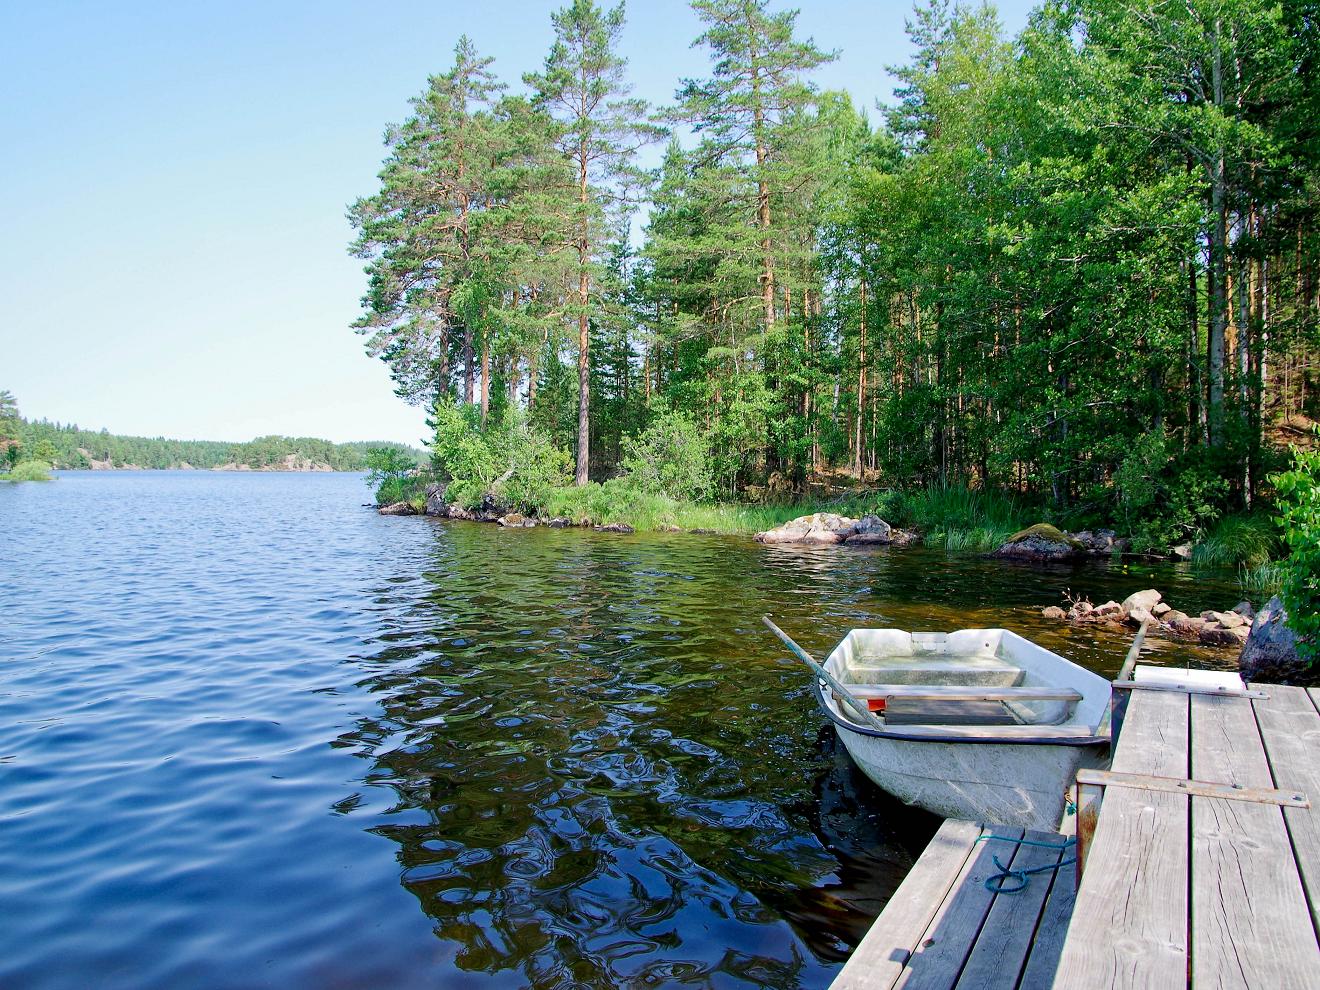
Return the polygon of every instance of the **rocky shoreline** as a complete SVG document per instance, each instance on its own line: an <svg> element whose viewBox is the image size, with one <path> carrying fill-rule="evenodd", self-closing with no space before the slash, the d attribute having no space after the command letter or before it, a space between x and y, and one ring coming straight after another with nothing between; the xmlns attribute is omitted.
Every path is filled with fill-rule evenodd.
<svg viewBox="0 0 1320 990"><path fill-rule="evenodd" d="M1197 616L1191 616L1172 607L1157 589L1149 589L1133 593L1121 603L1110 600L1097 606L1085 600L1073 600L1067 610L1058 606L1050 606L1041 611L1044 618L1082 626L1105 626L1115 630L1125 627L1135 629L1148 622L1148 635L1184 641L1192 641L1211 646L1241 646L1246 642L1256 611L1249 602L1243 601L1226 611L1205 610Z"/></svg>
<svg viewBox="0 0 1320 990"><path fill-rule="evenodd" d="M633 533L635 528L621 522L595 526L589 519L574 520L567 517L555 517L543 519L518 513L489 493L484 496L481 505L475 509L469 509L455 503L447 502L444 497L445 489L440 484L427 485L424 508L420 511L409 502L399 502L377 508L378 514L392 516L407 516L416 515L496 524L506 528L530 528L542 525L552 528L582 527L602 532ZM670 527L674 531L679 531L679 527Z"/></svg>
<svg viewBox="0 0 1320 990"><path fill-rule="evenodd" d="M1067 609L1052 605L1041 611L1044 618L1080 626L1105 627L1112 631L1134 630L1149 621L1147 636L1242 650L1239 661L1244 678L1289 683L1306 674L1297 658L1295 637L1286 626L1286 615L1277 596L1259 613L1245 600L1225 611L1206 610L1195 617L1172 607L1155 588L1130 594L1122 603L1110 600L1099 605L1071 598ZM895 528L875 514L858 519L833 513L820 512L799 517L772 529L756 533L752 539L766 545L881 545L901 548L921 543L921 534ZM417 515L496 524L506 528L528 528L542 525L554 528L581 527L600 532L633 533L635 528L623 523L596 525L586 518L575 520L565 517L542 519L518 513L489 493L475 510L445 501L443 485L428 485L422 509L404 501L377 508L380 515L394 516ZM1107 530L1069 534L1043 523L1017 533L989 556L996 559L1048 563L1125 553L1128 543ZM713 531L693 528L692 533L713 535ZM681 532L676 525L663 530Z"/></svg>

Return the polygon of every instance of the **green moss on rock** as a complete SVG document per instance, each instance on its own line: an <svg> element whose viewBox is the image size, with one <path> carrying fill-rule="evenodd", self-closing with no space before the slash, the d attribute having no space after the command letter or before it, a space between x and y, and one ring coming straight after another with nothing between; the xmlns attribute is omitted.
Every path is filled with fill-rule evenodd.
<svg viewBox="0 0 1320 990"><path fill-rule="evenodd" d="M1084 545L1056 527L1046 523L1038 523L1011 536L1005 543L1010 544L1033 538L1048 542L1064 544L1076 550L1084 550Z"/></svg>

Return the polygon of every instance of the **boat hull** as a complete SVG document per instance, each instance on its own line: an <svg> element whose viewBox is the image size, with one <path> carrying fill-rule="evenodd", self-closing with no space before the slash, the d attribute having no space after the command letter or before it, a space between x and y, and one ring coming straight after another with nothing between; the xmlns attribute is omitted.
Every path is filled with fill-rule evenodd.
<svg viewBox="0 0 1320 990"><path fill-rule="evenodd" d="M905 739L858 733L836 723L835 730L856 766L877 785L905 802L942 816L1044 831L1058 831L1068 790L1080 767L1099 763L1104 746L946 742Z"/></svg>

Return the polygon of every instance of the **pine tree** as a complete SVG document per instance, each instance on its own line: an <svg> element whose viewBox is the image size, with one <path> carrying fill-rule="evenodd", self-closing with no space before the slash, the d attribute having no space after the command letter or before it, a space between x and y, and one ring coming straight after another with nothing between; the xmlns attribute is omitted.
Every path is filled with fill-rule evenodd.
<svg viewBox="0 0 1320 990"><path fill-rule="evenodd" d="M625 21L623 4L605 12L591 0L576 0L551 16L556 37L541 73L529 74L524 80L535 91L534 103L561 125L556 139L561 154L571 162L575 173L575 199L566 205L577 266L575 304L572 311L577 323L578 407L575 484L584 486L590 477L590 328L596 304L592 286L609 243L609 215L625 202L626 187L637 177L632 165L637 149L657 137L657 129L647 123L645 101L631 98L625 76L627 62L616 52Z"/></svg>

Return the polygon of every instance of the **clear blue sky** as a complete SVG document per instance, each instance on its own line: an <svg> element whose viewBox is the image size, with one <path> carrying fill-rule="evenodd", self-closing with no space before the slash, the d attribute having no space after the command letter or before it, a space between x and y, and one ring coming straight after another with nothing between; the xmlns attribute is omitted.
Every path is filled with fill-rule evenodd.
<svg viewBox="0 0 1320 990"><path fill-rule="evenodd" d="M540 64L549 43L551 2L365 2L120 2L0 2L0 280L0 387L14 391L25 414L125 433L234 441L269 433L417 442L424 436L423 414L395 397L383 365L367 357L350 328L363 286L360 262L347 256L346 204L373 188L385 122L401 119L429 74L447 67L457 37L466 31L510 83ZM816 77L822 86L848 89L860 107L889 99L892 83L882 67L908 57L903 25L911 4L844 0L804 0L799 28L842 57ZM624 42L637 94L661 102L671 99L677 77L705 73L705 54L689 48L698 23L683 0L632 0ZM1025 25L1029 2L1008 0L998 7L1011 34Z"/></svg>

